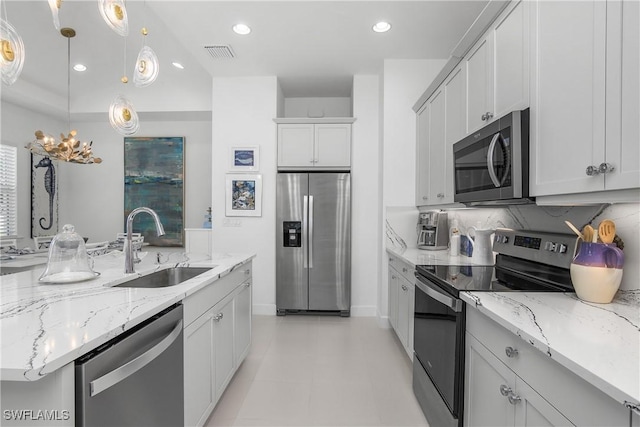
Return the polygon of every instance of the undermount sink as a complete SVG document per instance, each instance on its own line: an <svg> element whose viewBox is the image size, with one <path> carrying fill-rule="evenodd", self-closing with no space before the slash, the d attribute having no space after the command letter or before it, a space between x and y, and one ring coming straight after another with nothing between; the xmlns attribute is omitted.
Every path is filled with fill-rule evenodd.
<svg viewBox="0 0 640 427"><path fill-rule="evenodd" d="M136 278L114 286L115 287L140 288L156 288L167 287L177 285L212 269L213 268L189 267L174 267L161 270L142 276Z"/></svg>

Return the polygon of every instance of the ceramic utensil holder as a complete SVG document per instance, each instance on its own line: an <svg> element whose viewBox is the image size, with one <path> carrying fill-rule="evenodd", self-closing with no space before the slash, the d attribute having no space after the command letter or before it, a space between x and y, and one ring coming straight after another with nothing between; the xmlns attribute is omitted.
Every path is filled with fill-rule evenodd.
<svg viewBox="0 0 640 427"><path fill-rule="evenodd" d="M570 275L577 296L582 300L595 303L611 303L620 285L623 271L624 255L622 251L614 245L610 244L582 242L579 247L577 253L570 266Z"/></svg>

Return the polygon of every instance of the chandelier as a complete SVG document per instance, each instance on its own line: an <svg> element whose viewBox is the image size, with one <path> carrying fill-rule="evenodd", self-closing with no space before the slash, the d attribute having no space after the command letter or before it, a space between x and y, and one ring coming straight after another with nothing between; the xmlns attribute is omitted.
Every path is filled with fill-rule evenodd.
<svg viewBox="0 0 640 427"><path fill-rule="evenodd" d="M27 144L26 148L33 153L43 156L48 157L52 160L59 160L74 163L87 164L103 162L99 157L94 157L92 151L92 142L82 142L76 138L77 130L71 130L66 137L62 132L60 135L60 140L56 140L53 136L46 134L40 130L35 131L36 139ZM76 35L75 29L70 28L61 28L60 33L67 38L68 52L67 75L67 96L68 126L70 129L70 115L70 71L71 67L70 62L70 39Z"/></svg>

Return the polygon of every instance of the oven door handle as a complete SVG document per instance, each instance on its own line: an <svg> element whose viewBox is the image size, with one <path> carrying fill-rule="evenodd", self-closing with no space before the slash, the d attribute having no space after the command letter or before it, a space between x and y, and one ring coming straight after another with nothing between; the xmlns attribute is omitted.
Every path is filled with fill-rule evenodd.
<svg viewBox="0 0 640 427"><path fill-rule="evenodd" d="M445 305L452 310L457 313L462 312L462 301L444 294L436 290L431 287L425 282L418 278L415 284L418 288L432 298Z"/></svg>

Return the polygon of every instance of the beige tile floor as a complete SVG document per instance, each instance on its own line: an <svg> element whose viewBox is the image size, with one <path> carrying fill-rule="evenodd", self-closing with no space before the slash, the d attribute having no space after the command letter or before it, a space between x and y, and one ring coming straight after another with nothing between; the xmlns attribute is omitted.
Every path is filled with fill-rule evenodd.
<svg viewBox="0 0 640 427"><path fill-rule="evenodd" d="M206 425L210 427L219 426L428 426L413 394L411 383L411 366L409 358L392 330L380 328L374 318L292 315L284 317L266 316L253 316L251 351L218 403Z"/></svg>

